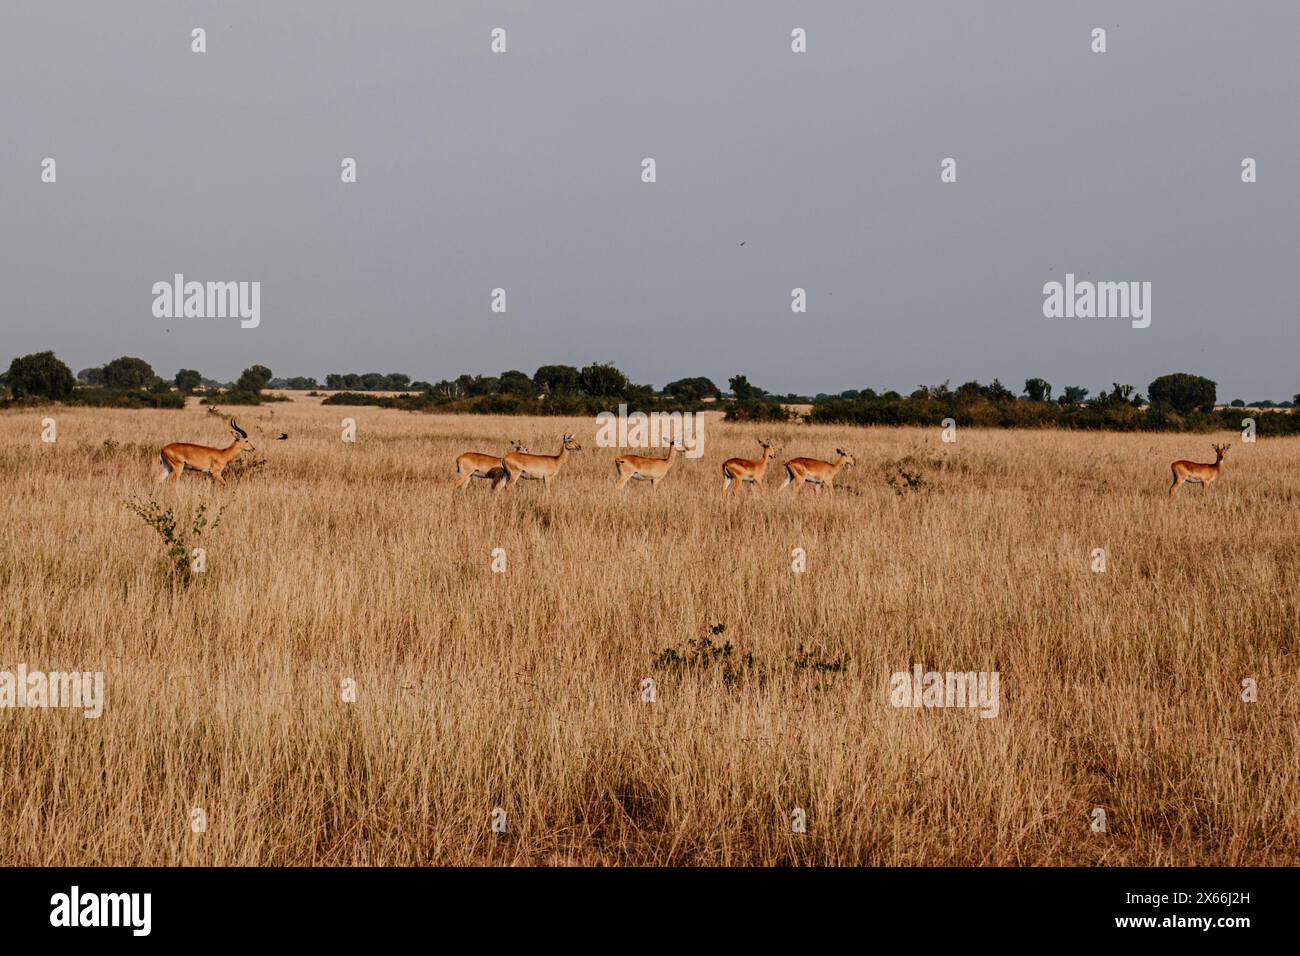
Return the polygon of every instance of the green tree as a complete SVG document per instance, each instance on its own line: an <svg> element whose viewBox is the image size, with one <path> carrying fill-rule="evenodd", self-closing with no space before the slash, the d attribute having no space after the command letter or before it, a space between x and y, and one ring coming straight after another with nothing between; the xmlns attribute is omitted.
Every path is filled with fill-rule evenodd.
<svg viewBox="0 0 1300 956"><path fill-rule="evenodd" d="M53 399L65 399L72 393L75 383L74 377L69 367L55 356L52 350L14 358L5 377L7 386L16 398L35 396Z"/></svg>
<svg viewBox="0 0 1300 956"><path fill-rule="evenodd" d="M738 374L729 379L729 389L734 397L739 401L746 401L756 397L756 390L749 382L746 375Z"/></svg>
<svg viewBox="0 0 1300 956"><path fill-rule="evenodd" d="M1195 409L1212 410L1215 403L1217 384L1207 378L1187 373L1173 373L1156 378L1149 386L1148 393L1151 403L1166 403L1181 413L1186 413Z"/></svg>
<svg viewBox="0 0 1300 956"><path fill-rule="evenodd" d="M254 364L243 371L235 385L235 390L243 392L260 393L274 375L269 368L259 364Z"/></svg>
<svg viewBox="0 0 1300 956"><path fill-rule="evenodd" d="M579 374L579 388L587 395L597 397L625 397L629 389L630 383L627 377L611 363L594 363L582 369Z"/></svg>
<svg viewBox="0 0 1300 956"><path fill-rule="evenodd" d="M1032 378L1025 381L1024 394L1029 400L1037 402L1051 402L1052 385L1042 378Z"/></svg>
<svg viewBox="0 0 1300 956"><path fill-rule="evenodd" d="M1066 386L1058 400L1060 404L1067 405L1076 405L1084 402L1089 394L1089 389L1078 386Z"/></svg>
<svg viewBox="0 0 1300 956"><path fill-rule="evenodd" d="M500 393L518 396L525 398L531 398L537 393L537 387L529 376L518 370L510 370L501 373L498 380L498 389Z"/></svg>
<svg viewBox="0 0 1300 956"><path fill-rule="evenodd" d="M576 367L565 365L546 365L538 368L532 379L535 386L544 393L557 395L570 394L578 391L580 374Z"/></svg>
<svg viewBox="0 0 1300 956"><path fill-rule="evenodd" d="M191 392L202 384L202 374L192 369L179 369L174 378L174 384L181 391L187 393Z"/></svg>
<svg viewBox="0 0 1300 956"><path fill-rule="evenodd" d="M719 389L708 377L690 377L668 383L664 388L664 393L682 401L697 401L707 398L717 398L720 394Z"/></svg>
<svg viewBox="0 0 1300 956"><path fill-rule="evenodd" d="M93 367L84 369L77 373L77 381L83 384L93 386L104 386L104 371L102 367Z"/></svg>
<svg viewBox="0 0 1300 956"><path fill-rule="evenodd" d="M132 390L147 388L153 381L156 375L150 364L144 360L136 357L122 356L106 364L103 369L104 383L109 388Z"/></svg>

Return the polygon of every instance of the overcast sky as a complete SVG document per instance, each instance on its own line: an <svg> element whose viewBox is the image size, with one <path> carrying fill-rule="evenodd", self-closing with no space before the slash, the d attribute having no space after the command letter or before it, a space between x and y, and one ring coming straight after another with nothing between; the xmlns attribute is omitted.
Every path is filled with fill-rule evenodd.
<svg viewBox="0 0 1300 956"><path fill-rule="evenodd" d="M6 0L0 8L0 360L51 347L76 370L125 354L144 356L163 375L185 365L222 380L259 361L281 376L399 370L420 379L612 360L640 383L741 372L770 391L811 392L999 379L1018 390L1028 376L1091 388L1189 370L1218 380L1220 399L1285 399L1300 391L1295 300L1300 244L1299 3L1019 2L518 2L65 2ZM189 279L261 281L261 326L243 330L236 319L155 319L151 286L179 271ZM1043 318L1043 283L1078 278L1152 282L1152 324ZM206 28L208 53L190 53L192 27ZM1241 183L1241 158L1258 160L1258 183ZM807 289L808 313L790 312L791 288ZM342 158L357 158L358 183L340 182ZM792 28L807 29L808 53L790 52ZM1090 52L1092 28L1106 28L1108 53ZM507 30L507 54L489 51L492 28ZM957 159L957 183L940 183L940 161ZM506 288L508 312L489 311L492 288ZM658 182L641 183L642 158L656 159ZM43 158L57 160L57 183L40 182Z"/></svg>

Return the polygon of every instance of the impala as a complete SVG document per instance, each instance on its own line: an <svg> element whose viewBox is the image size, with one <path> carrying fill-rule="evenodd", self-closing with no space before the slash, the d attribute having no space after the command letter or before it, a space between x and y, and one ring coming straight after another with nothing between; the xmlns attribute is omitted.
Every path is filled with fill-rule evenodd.
<svg viewBox="0 0 1300 956"><path fill-rule="evenodd" d="M792 483L796 492L800 490L805 483L811 483L820 491L823 487L833 489L833 480L844 467L856 465L855 457L842 449L836 448L837 457L834 462L804 457L792 459L784 464L786 478L779 490L783 490Z"/></svg>
<svg viewBox="0 0 1300 956"><path fill-rule="evenodd" d="M1184 482L1200 483L1206 492L1219 475L1226 452L1231 446L1214 444L1212 446L1216 453L1216 461L1212 464L1199 463L1187 460L1179 460L1172 463L1171 468L1173 479L1169 494L1171 499Z"/></svg>
<svg viewBox="0 0 1300 956"><path fill-rule="evenodd" d="M521 451L514 451L500 461L507 475L506 490L513 489L520 479L541 480L545 489L549 491L550 482L558 473L570 451L576 452L582 450L581 446L570 433L563 436L561 450L553 456L531 454Z"/></svg>
<svg viewBox="0 0 1300 956"><path fill-rule="evenodd" d="M221 484L226 484L221 471L243 451L255 451L254 447L248 439L248 435L231 417L230 426L235 438L234 442L225 448L219 448L186 443L170 443L161 449L160 457L164 470L158 481L165 481L170 476L172 482L176 483L185 467L208 473Z"/></svg>
<svg viewBox="0 0 1300 956"><path fill-rule="evenodd" d="M463 489L473 477L490 479L493 490L497 490L505 483L506 477L501 457L475 452L466 452L456 458L456 471L458 478L453 487L453 491ZM511 452L529 451L520 441L511 441Z"/></svg>
<svg viewBox="0 0 1300 956"><path fill-rule="evenodd" d="M724 477L724 493L730 490L733 495L737 494L742 483L749 483L754 491L762 481L773 450L771 442L758 439L763 451L759 460L736 458L727 459L722 466Z"/></svg>
<svg viewBox="0 0 1300 956"><path fill-rule="evenodd" d="M618 479L615 485L615 490L620 490L631 480L649 480L654 490L659 482L664 479L675 461L675 454L685 451L680 441L675 440L669 447L666 458L654 458L636 455L624 455L613 460Z"/></svg>

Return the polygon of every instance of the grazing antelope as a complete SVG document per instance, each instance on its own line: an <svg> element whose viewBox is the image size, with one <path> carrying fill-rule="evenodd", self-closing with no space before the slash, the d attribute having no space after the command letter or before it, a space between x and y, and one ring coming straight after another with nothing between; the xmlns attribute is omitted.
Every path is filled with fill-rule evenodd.
<svg viewBox="0 0 1300 956"><path fill-rule="evenodd" d="M753 492L762 481L769 461L772 455L773 447L771 442L758 439L763 451L760 459L756 460L737 458L727 459L722 466L724 477L724 495L729 489L733 495L737 494L742 483L749 483Z"/></svg>
<svg viewBox="0 0 1300 956"><path fill-rule="evenodd" d="M485 478L490 480L493 490L497 490L507 481L501 457L467 451L456 458L456 471L458 478L453 487L453 491L464 489L472 478ZM511 442L511 452L529 451L522 443L516 440Z"/></svg>
<svg viewBox="0 0 1300 956"><path fill-rule="evenodd" d="M1172 463L1171 468L1173 479L1169 494L1171 499L1184 482L1200 483L1207 492L1210 486L1218 477L1226 452L1232 446L1213 444L1212 448L1216 451L1216 460L1212 465L1185 460L1179 460Z"/></svg>
<svg viewBox="0 0 1300 956"><path fill-rule="evenodd" d="M562 446L558 454L552 456L531 454L521 451L514 451L500 461L508 477L505 486L507 490L513 489L520 479L541 480L545 489L549 491L550 482L558 473L570 451L576 452L581 451L582 447L571 434L565 434L562 440Z"/></svg>
<svg viewBox="0 0 1300 956"><path fill-rule="evenodd" d="M631 480L649 480L653 489L657 489L658 483L664 479L674 462L676 453L685 451L679 440L674 440L668 449L667 457L661 459L635 455L624 455L614 459L614 465L618 479L615 485L615 490L620 490Z"/></svg>
<svg viewBox="0 0 1300 956"><path fill-rule="evenodd" d="M779 490L783 490L793 483L795 493L806 483L812 483L820 493L822 488L832 489L834 479L842 468L855 465L856 461L854 457L843 449L836 448L837 457L834 462L804 457L792 459L784 464L786 478Z"/></svg>
<svg viewBox="0 0 1300 956"><path fill-rule="evenodd" d="M158 481L162 482L170 478L173 483L177 481L185 467L207 472L220 483L226 485L221 471L243 451L255 451L254 447L248 438L247 432L240 428L232 416L230 426L235 438L234 442L225 448L219 448L186 443L170 443L161 449L160 457L164 470Z"/></svg>

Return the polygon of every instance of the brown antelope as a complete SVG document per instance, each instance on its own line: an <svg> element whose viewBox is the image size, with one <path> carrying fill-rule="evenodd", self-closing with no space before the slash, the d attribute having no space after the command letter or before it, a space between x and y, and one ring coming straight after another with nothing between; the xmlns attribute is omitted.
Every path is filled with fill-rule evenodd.
<svg viewBox="0 0 1300 956"><path fill-rule="evenodd" d="M843 449L836 448L837 456L834 462L804 457L792 459L784 464L786 478L779 490L783 490L792 483L794 492L799 491L805 483L811 483L820 492L822 488L832 489L834 479L843 468L857 464L855 458Z"/></svg>
<svg viewBox="0 0 1300 956"><path fill-rule="evenodd" d="M550 482L558 473L570 451L577 452L583 448L570 433L563 436L561 449L558 454L552 456L532 454L520 451L511 452L501 460L501 464L506 473L507 479L505 486L507 490L513 489L520 479L538 480L542 481L544 488L549 491Z"/></svg>
<svg viewBox="0 0 1300 956"><path fill-rule="evenodd" d="M669 447L666 458L654 458L636 455L624 455L613 460L618 479L615 485L615 490L621 490L631 480L646 480L650 482L653 489L657 489L658 483L664 479L674 462L676 454L685 450L679 441L675 440Z"/></svg>
<svg viewBox="0 0 1300 956"><path fill-rule="evenodd" d="M750 483L751 491L755 491L764 478L767 465L772 455L773 447L771 441L758 440L763 449L762 456L757 460L738 458L732 458L725 461L722 466L724 477L724 495L729 489L733 495L737 494L742 483Z"/></svg>
<svg viewBox="0 0 1300 956"><path fill-rule="evenodd" d="M497 490L506 482L506 475L502 463L502 457L467 451L456 458L456 471L458 478L453 487L453 491L464 489L472 478L489 478L493 490ZM511 442L511 452L529 451L522 443L516 440Z"/></svg>
<svg viewBox="0 0 1300 956"><path fill-rule="evenodd" d="M1185 460L1179 460L1172 463L1171 468L1173 480L1169 493L1171 499L1184 482L1200 483L1205 491L1218 478L1226 452L1232 446L1213 444L1212 448L1216 451L1216 460L1212 465Z"/></svg>
<svg viewBox="0 0 1300 956"><path fill-rule="evenodd" d="M243 451L255 451L254 447L248 438L247 432L240 428L232 416L230 426L235 438L234 442L225 448L219 448L186 443L170 443L161 449L160 457L164 470L158 481L162 482L170 478L174 484L185 468L207 472L222 485L226 484L221 471Z"/></svg>

